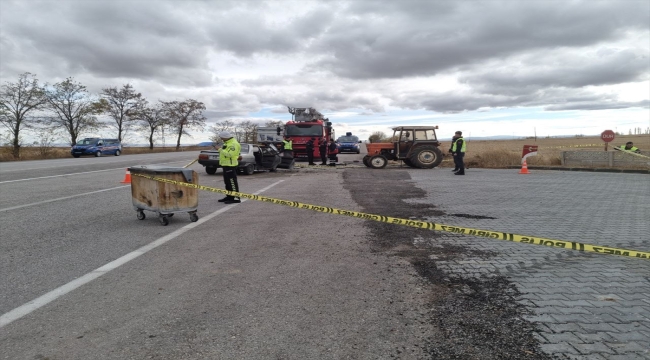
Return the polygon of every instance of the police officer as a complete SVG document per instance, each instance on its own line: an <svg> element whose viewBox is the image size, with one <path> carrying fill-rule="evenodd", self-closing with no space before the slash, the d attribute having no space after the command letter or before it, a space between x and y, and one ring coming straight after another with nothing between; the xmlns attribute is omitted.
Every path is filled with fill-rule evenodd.
<svg viewBox="0 0 650 360"><path fill-rule="evenodd" d="M285 136L283 142L283 157L286 157L293 158L292 140L287 136Z"/></svg>
<svg viewBox="0 0 650 360"><path fill-rule="evenodd" d="M452 138L451 147L450 145L449 153L452 154L453 161L455 166L452 172L457 172L459 169L457 163L456 157L452 149L455 142L458 138L455 134Z"/></svg>
<svg viewBox="0 0 650 360"><path fill-rule="evenodd" d="M451 151L454 158L455 164L458 170L453 174L458 175L465 175L464 157L466 150L466 143L463 138L461 131L456 131L455 136L456 138L452 144Z"/></svg>
<svg viewBox="0 0 650 360"><path fill-rule="evenodd" d="M327 142L325 138L321 138L319 141L319 152L321 160L321 165L327 165L327 150L328 146Z"/></svg>
<svg viewBox="0 0 650 360"><path fill-rule="evenodd" d="M313 162L314 158L314 143L316 139L313 136L306 144L306 148L308 160L308 165L317 165Z"/></svg>
<svg viewBox="0 0 650 360"><path fill-rule="evenodd" d="M219 136L223 142L223 145L220 151L219 164L222 168L223 172L223 177L226 190L235 192L239 192L237 177L237 170L238 162L241 158L240 154L241 146L229 131L221 131ZM229 195L217 201L227 204L240 203L241 201L239 197Z"/></svg>
<svg viewBox="0 0 650 360"><path fill-rule="evenodd" d="M633 142L630 141L625 144L625 146L620 146L620 149L623 150L631 151L636 153L640 153L640 149L634 146L633 147Z"/></svg>

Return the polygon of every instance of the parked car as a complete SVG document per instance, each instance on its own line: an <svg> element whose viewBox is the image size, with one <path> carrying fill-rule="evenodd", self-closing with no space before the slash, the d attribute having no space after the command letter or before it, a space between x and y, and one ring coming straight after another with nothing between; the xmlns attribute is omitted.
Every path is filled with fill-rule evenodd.
<svg viewBox="0 0 650 360"><path fill-rule="evenodd" d="M121 142L117 139L91 138L84 138L76 143L71 149L71 153L73 157L77 158L84 155L93 155L97 157L104 155L113 155L118 156L121 154L122 148Z"/></svg>
<svg viewBox="0 0 650 360"><path fill-rule="evenodd" d="M281 161L278 149L272 144L262 145L242 143L240 154L242 158L239 162L238 171L247 175L251 175L256 171L268 170L269 171L276 171ZM204 166L207 174L214 175L219 167L219 150L204 150L199 153L198 163Z"/></svg>
<svg viewBox="0 0 650 360"><path fill-rule="evenodd" d="M360 152L360 144L361 142L357 136L353 136L351 132L347 132L346 136L342 136L337 139L337 146L339 153L348 152L353 152L359 154Z"/></svg>

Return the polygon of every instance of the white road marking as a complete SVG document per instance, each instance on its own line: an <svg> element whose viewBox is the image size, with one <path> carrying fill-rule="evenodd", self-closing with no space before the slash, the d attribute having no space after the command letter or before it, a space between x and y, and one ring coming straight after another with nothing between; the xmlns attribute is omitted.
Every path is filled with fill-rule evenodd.
<svg viewBox="0 0 650 360"><path fill-rule="evenodd" d="M25 181L42 179L60 177L74 175L86 174L93 173L109 171L117 170L121 169L125 170L128 166L126 167L115 168L109 169L76 173L73 173L57 175L48 176L33 178L21 179L5 181L0 182L0 184L18 182ZM171 164L176 163L182 161L174 161L172 162L161 163L155 164L148 164L151 165L156 165Z"/></svg>
<svg viewBox="0 0 650 360"><path fill-rule="evenodd" d="M22 165L26 165L21 162L5 162L0 165L0 172L4 173L31 170L39 170L52 169L64 167L71 167L83 165L110 164L119 163L128 160L152 159L152 158L163 157L161 156L155 156L156 154L135 154L129 156L127 159L123 158L112 161L88 163L95 158L80 159L66 159L58 161L56 160L36 160L39 161L46 162L45 165L57 165L55 166L28 168L5 169L12 164L16 166ZM82 162L85 160L90 160L86 162ZM137 156L142 155L144 156Z"/></svg>
<svg viewBox="0 0 650 360"><path fill-rule="evenodd" d="M198 220L197 222L189 224L140 248L94 270L33 300L26 303L0 316L0 328L1 328L26 315L78 288L130 261L175 238L226 211L237 204L231 204L212 213ZM285 180L280 180L254 193L257 195L271 188ZM246 201L246 199L242 199L242 203Z"/></svg>
<svg viewBox="0 0 650 360"><path fill-rule="evenodd" d="M118 189L131 186L129 185L123 185L125 186L120 186L112 188L106 189L90 192L64 197L53 199L43 201L39 202L21 205L2 209L0 209L0 212L14 210L26 207L44 204L57 201L70 199L73 198L92 194Z"/></svg>

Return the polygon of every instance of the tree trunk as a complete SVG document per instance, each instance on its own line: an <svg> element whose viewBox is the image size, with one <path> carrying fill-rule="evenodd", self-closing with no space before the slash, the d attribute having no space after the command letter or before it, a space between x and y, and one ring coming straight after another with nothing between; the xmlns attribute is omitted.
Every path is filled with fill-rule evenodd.
<svg viewBox="0 0 650 360"><path fill-rule="evenodd" d="M176 140L176 151L181 148L181 136L183 136L183 128L181 125L181 127L178 131L178 140Z"/></svg>
<svg viewBox="0 0 650 360"><path fill-rule="evenodd" d="M153 140L153 134L154 136L153 130L150 134L149 139L149 149L152 150L153 150L154 145Z"/></svg>
<svg viewBox="0 0 650 360"><path fill-rule="evenodd" d="M13 149L12 154L15 160L20 158L20 147L18 134L16 132L16 134L13 140Z"/></svg>
<svg viewBox="0 0 650 360"><path fill-rule="evenodd" d="M71 131L70 133L71 139L71 146L72 146L76 145L77 135L75 132Z"/></svg>

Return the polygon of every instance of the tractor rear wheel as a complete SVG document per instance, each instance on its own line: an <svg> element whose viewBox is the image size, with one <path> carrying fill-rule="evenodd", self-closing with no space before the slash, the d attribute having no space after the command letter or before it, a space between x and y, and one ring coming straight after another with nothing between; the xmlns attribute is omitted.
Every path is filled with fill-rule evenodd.
<svg viewBox="0 0 650 360"><path fill-rule="evenodd" d="M437 147L433 146L420 146L413 150L413 154L409 158L410 162L416 167L423 168L433 168L437 166L441 163L442 159L442 153Z"/></svg>
<svg viewBox="0 0 650 360"><path fill-rule="evenodd" d="M417 166L416 166L412 163L410 159L403 159L404 164L406 164L408 166L413 168L417 168Z"/></svg>
<svg viewBox="0 0 650 360"><path fill-rule="evenodd" d="M375 169L380 169L386 167L388 160L385 156L381 155L376 155L374 156L373 156L369 159L367 161L369 167Z"/></svg>
<svg viewBox="0 0 650 360"><path fill-rule="evenodd" d="M370 160L370 156L364 156L362 160L363 164L367 167L371 166L368 163L369 158Z"/></svg>

